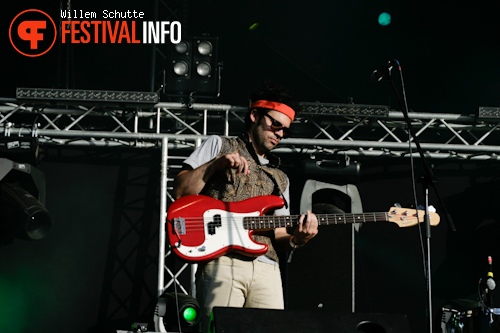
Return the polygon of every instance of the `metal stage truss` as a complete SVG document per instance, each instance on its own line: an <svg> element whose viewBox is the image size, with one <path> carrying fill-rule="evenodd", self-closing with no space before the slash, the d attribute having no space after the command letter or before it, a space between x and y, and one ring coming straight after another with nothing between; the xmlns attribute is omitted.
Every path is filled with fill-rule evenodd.
<svg viewBox="0 0 500 333"><path fill-rule="evenodd" d="M14 141L18 138L37 138L40 146L54 145L59 146L151 148L161 149L162 155L159 230L159 252L158 275L158 296L174 284L185 293L192 292L193 286L183 286L178 277L182 272L191 270L191 284L196 266L187 264L176 270L167 267L165 259L171 254L166 246L165 219L168 203L172 201L172 181L184 158L209 135L215 134L231 136L239 134L244 129L244 117L247 107L219 104L195 103L191 105L171 102L162 102L151 105L138 105L117 103L81 104L38 100L27 102L15 99L0 99L0 130L5 141ZM339 154L355 157L389 157L400 158L412 155L418 157L415 145L410 138L402 112L378 105L303 103L303 112L299 114L293 125L293 137L283 141L275 152L306 154L313 158L317 154ZM500 147L500 136L499 119L447 113L424 113L410 112L409 116L413 128L427 157L434 159L480 160L499 161Z"/></svg>
<svg viewBox="0 0 500 333"><path fill-rule="evenodd" d="M40 144L94 146L159 147L162 139L167 138L171 149L191 149L210 134L237 135L242 129L246 107L218 104L195 103L189 106L181 103L159 103L147 106L101 104L97 105L65 105L48 103L24 104L14 100L0 99L0 129L5 137L38 137ZM298 116L293 125L293 137L283 141L275 152L318 153L341 153L348 156L377 156L400 157L409 156L410 151L415 151L415 144L410 140L402 112L389 109L385 106L351 104L319 104L315 109L306 104L305 112ZM424 113L410 112L409 117L423 149L429 158L444 158L497 160L500 149L499 119L480 118L475 115L465 115L445 113Z"/></svg>

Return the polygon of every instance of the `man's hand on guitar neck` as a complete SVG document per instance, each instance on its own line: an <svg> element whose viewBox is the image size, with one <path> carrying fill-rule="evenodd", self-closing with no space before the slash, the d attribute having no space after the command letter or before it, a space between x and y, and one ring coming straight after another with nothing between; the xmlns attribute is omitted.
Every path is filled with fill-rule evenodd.
<svg viewBox="0 0 500 333"><path fill-rule="evenodd" d="M306 213L301 215L297 226L294 231L293 235L288 234L286 228L275 228L275 238L278 243L281 244L283 250L287 249L292 248L292 249L300 247L304 245L318 233L318 223L317 216L309 210Z"/></svg>
<svg viewBox="0 0 500 333"><path fill-rule="evenodd" d="M307 213L301 215L299 219L298 225L295 230L291 240L291 242L297 246L302 246L308 242L311 239L317 235L318 231L318 223L317 216L307 209Z"/></svg>

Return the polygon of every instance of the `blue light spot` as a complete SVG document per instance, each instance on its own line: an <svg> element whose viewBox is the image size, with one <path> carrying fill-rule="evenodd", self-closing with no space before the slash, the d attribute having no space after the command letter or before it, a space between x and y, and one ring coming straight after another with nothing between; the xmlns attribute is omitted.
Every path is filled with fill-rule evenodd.
<svg viewBox="0 0 500 333"><path fill-rule="evenodd" d="M382 12L378 17L378 23L382 26L386 26L390 24L391 22L391 16L390 14L386 12Z"/></svg>

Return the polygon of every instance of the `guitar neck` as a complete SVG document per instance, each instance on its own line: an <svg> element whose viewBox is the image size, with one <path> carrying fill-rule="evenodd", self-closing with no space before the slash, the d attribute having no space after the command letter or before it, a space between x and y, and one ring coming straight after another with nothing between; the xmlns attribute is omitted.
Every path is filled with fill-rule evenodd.
<svg viewBox="0 0 500 333"><path fill-rule="evenodd" d="M316 214L319 225L333 225L346 224L361 223L383 221L388 221L388 214L385 212L375 212L373 213L359 213L337 214ZM297 225L300 217L300 215L291 215L287 216L261 216L243 217L243 227L248 230L271 229L282 227L293 227Z"/></svg>

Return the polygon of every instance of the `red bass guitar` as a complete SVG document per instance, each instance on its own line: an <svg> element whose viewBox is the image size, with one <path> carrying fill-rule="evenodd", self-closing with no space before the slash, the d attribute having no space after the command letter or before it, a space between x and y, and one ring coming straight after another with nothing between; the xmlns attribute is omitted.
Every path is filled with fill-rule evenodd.
<svg viewBox="0 0 500 333"><path fill-rule="evenodd" d="M280 197L271 195L260 196L237 202L225 202L203 195L188 195L178 199L169 206L167 214L167 234L170 245L175 254L185 261L192 263L206 262L233 251L252 257L266 254L268 245L256 242L251 238L253 231L258 230L268 230L280 227L294 227L298 222L300 215L278 216L264 215L265 213L283 206L285 201ZM400 227L410 227L424 221L425 212L421 210L415 210L397 207L392 207L388 212L360 213L334 214L316 214L320 225L330 225L387 221L396 223ZM429 217L430 225L434 226L440 223L439 214L430 212Z"/></svg>

